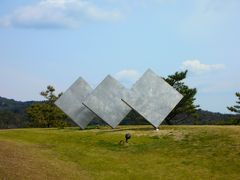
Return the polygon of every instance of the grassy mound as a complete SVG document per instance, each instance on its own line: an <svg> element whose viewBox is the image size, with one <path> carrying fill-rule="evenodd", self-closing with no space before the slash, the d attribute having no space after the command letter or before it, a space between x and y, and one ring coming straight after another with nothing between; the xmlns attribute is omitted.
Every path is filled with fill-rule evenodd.
<svg viewBox="0 0 240 180"><path fill-rule="evenodd" d="M121 126L117 129L113 130L109 128L80 130L76 128L58 129L32 129L0 130L0 179L240 179L240 126L162 126L160 131L155 131L149 126ZM130 139L128 144L119 143L127 132L132 133L132 139Z"/></svg>

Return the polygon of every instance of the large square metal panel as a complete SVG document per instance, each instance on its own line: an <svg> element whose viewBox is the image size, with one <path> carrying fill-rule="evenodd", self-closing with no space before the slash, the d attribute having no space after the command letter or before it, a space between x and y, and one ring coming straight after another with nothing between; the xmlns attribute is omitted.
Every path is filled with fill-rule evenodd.
<svg viewBox="0 0 240 180"><path fill-rule="evenodd" d="M91 120L92 120L96 117L94 113L93 113L87 108L82 104L83 100L92 92L92 88L89 85L84 79L80 77L80 78L75 81L70 87L55 103L61 110L65 113L78 125L83 129L89 124Z"/></svg>
<svg viewBox="0 0 240 180"><path fill-rule="evenodd" d="M149 68L144 74L138 81L134 84L129 93L127 97L122 99L127 105L136 111L148 121L155 127L158 128L161 123L180 101L183 97L180 93L167 83L164 79L157 75L151 70Z"/></svg>
<svg viewBox="0 0 240 180"><path fill-rule="evenodd" d="M115 128L125 117L131 110L131 108L124 103L121 99L125 97L128 92L126 88L119 83L119 82L109 75L108 75L90 95L84 100L83 104L87 107L99 117L103 120L113 128Z"/></svg>

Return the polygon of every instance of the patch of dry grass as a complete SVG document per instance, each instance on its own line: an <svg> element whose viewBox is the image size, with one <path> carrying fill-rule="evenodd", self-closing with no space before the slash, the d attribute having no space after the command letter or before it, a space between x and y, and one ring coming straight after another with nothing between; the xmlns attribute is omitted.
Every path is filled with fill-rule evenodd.
<svg viewBox="0 0 240 180"><path fill-rule="evenodd" d="M79 179L80 176L82 180L83 179L89 179L86 172L82 171L76 164L69 162L62 161L58 159L53 156L49 156L48 153L41 150L42 148L44 149L47 147L41 147L37 148L32 145L28 145L21 143L12 142L6 141L0 141L0 179L7 179L5 180L11 179L15 180L16 179L20 179L24 180L27 179L31 180L54 179Z"/></svg>

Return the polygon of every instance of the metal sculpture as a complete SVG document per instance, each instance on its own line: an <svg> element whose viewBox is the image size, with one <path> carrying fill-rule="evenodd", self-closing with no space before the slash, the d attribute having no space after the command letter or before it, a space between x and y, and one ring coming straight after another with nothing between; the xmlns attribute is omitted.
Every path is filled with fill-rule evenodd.
<svg viewBox="0 0 240 180"><path fill-rule="evenodd" d="M119 83L119 82L109 75L93 90L81 77L54 103L61 109L77 124L83 129L96 117L100 118L113 128L115 128L125 117L131 110L134 110L142 116L156 128L158 128L161 123L180 101L183 97L180 93L171 86L162 78L149 69L144 74L133 86L130 90L127 89Z"/></svg>

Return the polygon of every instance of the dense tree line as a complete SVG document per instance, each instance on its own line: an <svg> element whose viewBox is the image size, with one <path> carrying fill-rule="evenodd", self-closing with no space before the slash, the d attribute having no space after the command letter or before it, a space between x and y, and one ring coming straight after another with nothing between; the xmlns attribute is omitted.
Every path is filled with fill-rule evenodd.
<svg viewBox="0 0 240 180"><path fill-rule="evenodd" d="M0 97L0 128L10 128L27 127L28 125L28 121L29 119L26 113L25 112L28 107L35 103L36 102L31 101L27 102L16 101L12 99L8 99L6 98Z"/></svg>

